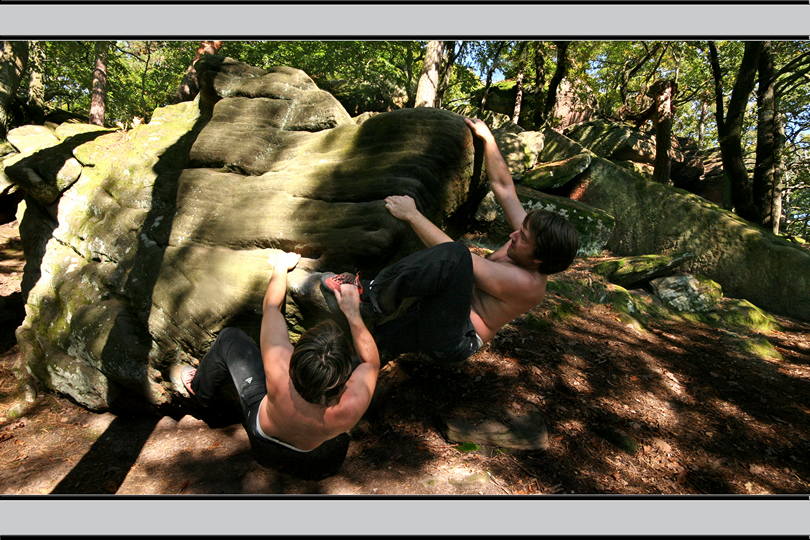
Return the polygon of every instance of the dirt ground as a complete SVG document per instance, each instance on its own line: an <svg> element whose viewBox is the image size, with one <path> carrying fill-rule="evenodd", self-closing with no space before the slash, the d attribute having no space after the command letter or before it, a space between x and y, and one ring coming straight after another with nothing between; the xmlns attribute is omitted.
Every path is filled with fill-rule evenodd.
<svg viewBox="0 0 810 540"><path fill-rule="evenodd" d="M348 458L339 474L320 481L305 481L258 465L250 457L246 435L238 424L213 428L193 417L128 417L90 412L53 393L27 394L14 370L21 357L13 332L25 316L19 289L24 263L16 223L0 226L0 494L88 493L93 494L488 494L770 494L810 492L810 324L779 318L781 329L764 336L778 354L757 355L748 344L764 337L693 324L659 321L640 329L627 326L608 305L592 305L542 328L518 318L460 369L445 372L428 366L389 364L383 371L372 406L353 432ZM441 417L449 411L464 409L484 411L495 416L517 401L538 405L547 419L550 444L547 450L517 451L447 442L440 433ZM534 313L544 317L555 304L554 293ZM582 262L569 272L586 274Z"/></svg>

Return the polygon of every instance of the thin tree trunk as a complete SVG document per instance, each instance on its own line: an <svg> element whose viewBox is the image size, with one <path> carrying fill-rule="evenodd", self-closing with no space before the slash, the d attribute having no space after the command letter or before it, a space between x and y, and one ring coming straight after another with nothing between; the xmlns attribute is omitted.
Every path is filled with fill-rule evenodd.
<svg viewBox="0 0 810 540"><path fill-rule="evenodd" d="M425 57L422 71L417 88L415 103L415 107L435 107L438 88L440 80L440 69L445 47L444 42L436 40L430 40L426 47Z"/></svg>
<svg viewBox="0 0 810 540"><path fill-rule="evenodd" d="M773 229L774 222L778 223L779 216L773 215L773 205L775 193L777 164L776 157L780 150L777 145L778 137L775 84L775 74L772 51L770 42L766 41L762 43L762 48L759 58L759 70L757 96L757 127L756 162L753 178L753 199L758 221L763 227Z"/></svg>
<svg viewBox="0 0 810 540"><path fill-rule="evenodd" d="M718 115L718 132L724 171L729 177L731 183L732 201L736 213L743 218L755 222L759 221L754 207L752 188L745 166L742 145L742 126L747 102L755 84L759 56L762 48L762 42L745 42L745 48L742 60L738 71L725 119L720 127L720 119ZM722 86L715 78L715 89ZM722 95L715 98L722 103ZM712 69L716 77L719 70Z"/></svg>
<svg viewBox="0 0 810 540"><path fill-rule="evenodd" d="M782 221L783 199L783 194L785 186L784 179L784 165L783 161L785 141L784 122L778 114L776 124L777 151L775 156L774 173L774 182L771 212L773 219L772 232L779 235Z"/></svg>
<svg viewBox="0 0 810 540"><path fill-rule="evenodd" d="M107 72L107 61L109 41L97 41L95 44L95 68L93 72L93 76L89 117L89 123L101 126L104 125L106 102Z"/></svg>
<svg viewBox="0 0 810 540"><path fill-rule="evenodd" d="M671 80L662 80L654 84L650 90L656 106L655 112L656 154L654 165L653 180L663 184L671 185L671 161L670 157L672 124L674 113L673 99L677 91L677 85Z"/></svg>
<svg viewBox="0 0 810 540"><path fill-rule="evenodd" d="M709 58L713 76L716 112L715 112L718 129L718 133L724 129L724 124L725 120L724 115L723 90L722 85L722 73L719 62L719 56L714 41L708 41L709 53Z"/></svg>
<svg viewBox="0 0 810 540"><path fill-rule="evenodd" d="M144 68L141 77L141 96L140 100L141 104L141 114L146 115L147 113L146 100L145 96L146 92L146 83L149 66L151 59L151 41L145 41L146 51L146 58L144 64Z"/></svg>
<svg viewBox="0 0 810 540"><path fill-rule="evenodd" d="M512 123L518 124L520 116L523 98L524 88L525 66L526 61L524 55L527 42L523 41L520 45L517 53L518 71L516 78L516 95L515 104L512 117Z"/></svg>
<svg viewBox="0 0 810 540"><path fill-rule="evenodd" d="M171 102L175 103L193 100L199 91L199 87L195 65L200 58L205 54L215 55L223 45L222 41L210 41L201 41L195 53L193 60L187 69L183 78Z"/></svg>
<svg viewBox="0 0 810 540"><path fill-rule="evenodd" d="M7 133L11 126L11 116L9 110L28 60L28 43L23 41L0 41L0 77L0 138L5 139Z"/></svg>
<svg viewBox="0 0 810 540"><path fill-rule="evenodd" d="M491 85L493 75L498 65L501 52L506 43L505 41L501 41L496 50L490 66L487 73L484 90L483 90L479 104L479 113L485 109L488 96Z"/></svg>
<svg viewBox="0 0 810 540"><path fill-rule="evenodd" d="M37 123L41 123L44 121L45 105L45 88L43 78L44 52L40 41L31 41L29 44L29 74L28 97L27 104L33 120Z"/></svg>
<svg viewBox="0 0 810 540"><path fill-rule="evenodd" d="M556 41L555 44L557 48L557 59L555 72L549 84L548 90L546 94L545 101L543 108L543 115L544 119L548 119L551 114L556 103L558 87L563 78L567 75L568 67L567 52L570 42L566 41Z"/></svg>
<svg viewBox="0 0 810 540"><path fill-rule="evenodd" d="M542 125L544 120L542 103L544 102L542 95L545 88L545 71L544 67L545 59L542 50L542 42L535 42L534 52L535 54L535 75L534 124L537 129Z"/></svg>
<svg viewBox="0 0 810 540"><path fill-rule="evenodd" d="M441 107L443 102L444 95L450 85L453 72L453 67L458 56L462 54L467 42L463 41L459 44L458 48L455 47L456 42L452 41L445 41L445 53L440 72L439 84L437 90L436 103L436 107Z"/></svg>
<svg viewBox="0 0 810 540"><path fill-rule="evenodd" d="M697 136L698 138L698 148L701 149L703 148L703 143L705 136L705 125L706 119L708 112L708 107L705 101L701 100L697 130L698 130Z"/></svg>

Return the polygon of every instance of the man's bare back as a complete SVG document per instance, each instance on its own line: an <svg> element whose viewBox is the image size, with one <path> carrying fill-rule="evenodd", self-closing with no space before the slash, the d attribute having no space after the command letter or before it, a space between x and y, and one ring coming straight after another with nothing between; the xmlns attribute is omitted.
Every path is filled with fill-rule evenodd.
<svg viewBox="0 0 810 540"><path fill-rule="evenodd" d="M286 290L286 274L298 261L296 254L285 254L281 253L270 259L274 264L274 273L264 299L261 338L261 348L267 393L260 404L258 418L262 432L300 450L312 450L324 442L348 430L358 421L369 405L374 389L379 369L379 359L375 343L363 322L359 312L359 295L355 287L346 284L334 292L338 305L346 317L355 350L361 362L353 371L336 403L328 405L309 402L297 391L290 375L290 367L293 349L288 336L286 322L280 310Z"/></svg>

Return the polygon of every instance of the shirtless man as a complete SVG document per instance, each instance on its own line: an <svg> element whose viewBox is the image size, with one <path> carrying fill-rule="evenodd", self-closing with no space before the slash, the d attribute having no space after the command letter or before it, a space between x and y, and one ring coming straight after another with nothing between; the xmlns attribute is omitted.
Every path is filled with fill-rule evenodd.
<svg viewBox="0 0 810 540"><path fill-rule="evenodd" d="M369 284L354 280L379 317L392 313L406 298L415 297L419 300L401 316L371 329L385 361L409 351L425 353L438 360L451 362L466 359L492 338L503 325L537 305L544 297L548 275L565 270L572 263L578 248L577 231L561 216L540 209L527 214L519 201L511 175L492 134L484 122L476 119L465 119L473 134L483 140L486 166L491 188L514 232L509 235L509 241L486 258L471 254L467 248L457 243L419 212L410 196L388 196L384 205L393 216L408 223L428 249L417 252L384 269ZM353 281L351 274L340 274L324 281L328 289Z"/></svg>
<svg viewBox="0 0 810 540"><path fill-rule="evenodd" d="M345 458L349 440L346 432L356 424L370 405L380 367L378 349L360 315L358 290L346 284L333 292L348 325L352 346L348 343L344 331L332 321L325 321L306 332L293 347L289 340L286 322L281 310L285 300L288 271L297 265L300 255L278 251L270 257L272 273L264 298L259 347L242 331L235 328L224 328L196 371L188 366L181 375L185 387L203 407L214 405L217 393L228 381L229 374L237 391L242 409L243 424L249 437L254 456L260 464L309 478L319 478L336 472ZM355 360L352 347L359 361Z"/></svg>

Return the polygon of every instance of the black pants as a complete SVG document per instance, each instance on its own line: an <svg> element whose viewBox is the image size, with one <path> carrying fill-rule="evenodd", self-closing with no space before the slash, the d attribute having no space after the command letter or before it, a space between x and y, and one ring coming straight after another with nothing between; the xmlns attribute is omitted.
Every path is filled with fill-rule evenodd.
<svg viewBox="0 0 810 540"><path fill-rule="evenodd" d="M201 361L191 385L197 400L205 409L220 406L224 390L232 384L235 389L242 412L242 423L249 437L253 456L261 465L306 478L321 478L337 472L344 460L348 449L349 435L342 434L325 442L310 452L298 452L269 440L259 434L256 427L259 405L266 393L265 377L260 350L251 338L241 330L234 328L224 328L209 351Z"/></svg>
<svg viewBox="0 0 810 540"><path fill-rule="evenodd" d="M454 362L464 360L477 351L479 344L470 317L470 312L474 283L472 263L472 255L464 245L454 242L447 242L416 252L385 268L374 279L369 291L372 299L384 314L392 313L406 298L416 298L415 302L404 314L375 328L372 332L385 362L403 353L421 353L439 361Z"/></svg>

